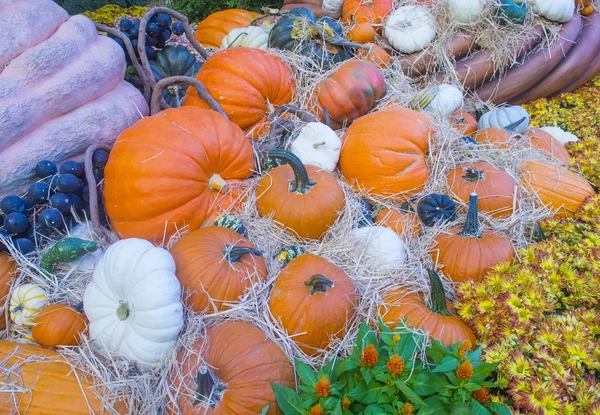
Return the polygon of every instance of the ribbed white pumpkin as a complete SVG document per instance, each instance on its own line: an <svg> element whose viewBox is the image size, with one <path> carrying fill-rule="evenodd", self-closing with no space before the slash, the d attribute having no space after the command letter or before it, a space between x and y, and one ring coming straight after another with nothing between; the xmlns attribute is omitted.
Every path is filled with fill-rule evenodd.
<svg viewBox="0 0 600 415"><path fill-rule="evenodd" d="M85 312L90 322L89 329L90 336L98 347L126 358L137 363L142 368L149 368L160 364L174 348L178 335L184 324L180 284L175 274L175 263L172 257L167 251L141 239L124 239L109 247L94 272L93 279L86 289L83 300Z"/></svg>
<svg viewBox="0 0 600 415"><path fill-rule="evenodd" d="M579 141L579 138L575 135L569 132L563 130L559 127L553 126L547 126L545 127L541 127L541 131L542 130L548 133L554 137L559 142L564 145L569 142Z"/></svg>
<svg viewBox="0 0 600 415"><path fill-rule="evenodd" d="M561 23L565 23L569 21L573 18L575 10L575 2L570 0L532 0L531 3L533 12L549 20Z"/></svg>
<svg viewBox="0 0 600 415"><path fill-rule="evenodd" d="M448 0L448 6L456 22L462 25L466 25L474 23L479 17L483 9L483 4L482 0Z"/></svg>
<svg viewBox="0 0 600 415"><path fill-rule="evenodd" d="M514 128L511 129L511 131L518 134L526 131L529 126L529 115L523 107L519 106L509 106L493 111L488 112L482 115L478 123L478 128L482 129L491 127L503 129L510 125L515 123L524 118L523 122Z"/></svg>
<svg viewBox="0 0 600 415"><path fill-rule="evenodd" d="M222 49L238 46L267 50L268 46L269 31L263 27L257 26L248 26L250 27L238 28L232 30L223 38L221 46Z"/></svg>
<svg viewBox="0 0 600 415"><path fill-rule="evenodd" d="M338 163L342 144L340 139L334 131L325 124L317 122L311 122L302 127L298 135L291 144L290 149L304 164L314 165L330 172L334 171Z"/></svg>
<svg viewBox="0 0 600 415"><path fill-rule="evenodd" d="M441 84L439 87L438 93L428 106L428 108L433 110L444 116L448 116L450 115L462 107L463 103L463 95L460 89L453 85L447 84Z"/></svg>
<svg viewBox="0 0 600 415"><path fill-rule="evenodd" d="M342 14L342 7L345 0L323 0L322 9L324 14L335 19L339 19Z"/></svg>
<svg viewBox="0 0 600 415"><path fill-rule="evenodd" d="M39 309L46 305L47 301L47 293L41 286L34 284L23 284L13 290L9 305L9 312L11 320L18 325L32 325L34 316Z"/></svg>
<svg viewBox="0 0 600 415"><path fill-rule="evenodd" d="M396 269L406 262L407 256L407 249L406 245L398 235L390 228L379 226L368 226L357 228L352 231L352 236L356 241L355 249L356 257L360 259L374 270L381 271Z"/></svg>
<svg viewBox="0 0 600 415"><path fill-rule="evenodd" d="M432 42L436 35L436 24L434 18L425 7L418 5L408 5L399 7L390 13L384 25L384 35L392 47L398 51L404 53L413 53L425 49Z"/></svg>

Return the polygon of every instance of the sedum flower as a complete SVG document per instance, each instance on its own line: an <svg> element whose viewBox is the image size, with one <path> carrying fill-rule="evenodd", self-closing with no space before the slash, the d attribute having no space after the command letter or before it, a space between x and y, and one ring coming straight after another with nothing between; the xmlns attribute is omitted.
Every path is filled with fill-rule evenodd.
<svg viewBox="0 0 600 415"><path fill-rule="evenodd" d="M458 366L456 370L456 374L459 379L467 381L471 379L473 375L473 370L471 362L467 360L458 365Z"/></svg>
<svg viewBox="0 0 600 415"><path fill-rule="evenodd" d="M341 403L342 409L345 410L350 407L351 403L351 401L348 397L344 397Z"/></svg>
<svg viewBox="0 0 600 415"><path fill-rule="evenodd" d="M489 401L490 399L490 394L487 388L486 387L482 387L482 388L473 392L473 396L479 403L483 404Z"/></svg>
<svg viewBox="0 0 600 415"><path fill-rule="evenodd" d="M309 415L324 415L324 411L321 405L319 404L318 404L310 408L310 410Z"/></svg>
<svg viewBox="0 0 600 415"><path fill-rule="evenodd" d="M397 355L395 354L390 357L390 358L386 366L392 377L402 374L405 365L404 361Z"/></svg>
<svg viewBox="0 0 600 415"><path fill-rule="evenodd" d="M324 398L329 396L331 392L331 386L330 382L327 378L323 376L316 384L315 382L315 391L316 395L320 397L324 397Z"/></svg>
<svg viewBox="0 0 600 415"><path fill-rule="evenodd" d="M368 367L373 367L377 364L379 356L379 355L373 344L366 346L362 353L361 364L362 365Z"/></svg>
<svg viewBox="0 0 600 415"><path fill-rule="evenodd" d="M404 415L413 415L414 413L414 407L413 405L409 403L405 403L400 412Z"/></svg>

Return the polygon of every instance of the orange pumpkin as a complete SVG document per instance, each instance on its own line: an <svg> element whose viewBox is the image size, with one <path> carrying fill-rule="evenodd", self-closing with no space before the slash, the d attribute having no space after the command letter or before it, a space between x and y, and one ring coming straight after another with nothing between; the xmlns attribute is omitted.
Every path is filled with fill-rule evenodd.
<svg viewBox="0 0 600 415"><path fill-rule="evenodd" d="M392 330L405 319L408 326L421 329L435 339L449 347L459 342L469 340L472 344L476 344L477 340L474 333L464 321L457 317L452 315L448 309L444 288L435 270L428 270L431 287L431 306L426 305L421 294L412 292L403 288L396 289L386 295L379 311L383 322Z"/></svg>
<svg viewBox="0 0 600 415"><path fill-rule="evenodd" d="M358 23L362 23L366 22L378 25L382 23L387 14L393 9L393 0L344 0L342 10L342 18L345 24Z"/></svg>
<svg viewBox="0 0 600 415"><path fill-rule="evenodd" d="M556 216L561 218L573 216L586 199L595 194L594 190L585 178L562 167L555 166L545 163L531 161L524 163L522 175L522 182L529 191L537 195L542 204L546 205L551 209L556 211Z"/></svg>
<svg viewBox="0 0 600 415"><path fill-rule="evenodd" d="M590 4L586 6L581 10L581 14L584 16L588 16L593 14L595 10L596 10L594 5Z"/></svg>
<svg viewBox="0 0 600 415"><path fill-rule="evenodd" d="M388 109L365 115L353 123L346 131L340 158L340 169L347 182L353 185L357 191L365 190L372 195L402 197L413 195L421 191L429 176L425 158L428 147L428 138L433 132L430 120L426 115L409 109Z"/></svg>
<svg viewBox="0 0 600 415"><path fill-rule="evenodd" d="M498 218L510 216L518 205L518 201L520 193L518 189L516 181L504 170L497 168L486 162L478 162L461 166L450 171L448 177L448 185L455 196L467 203L472 193L477 193L479 198L478 203L479 210L488 213L492 216Z"/></svg>
<svg viewBox="0 0 600 415"><path fill-rule="evenodd" d="M294 259L285 266L275 281L268 303L271 313L305 353L315 356L329 345L332 337L341 338L346 334L349 323L354 317L358 299L356 288L354 283L344 271L337 266L318 256L311 254L304 254Z"/></svg>
<svg viewBox="0 0 600 415"><path fill-rule="evenodd" d="M62 355L54 351L36 346L0 340L0 361L6 370L0 370L0 384L11 385L11 392L0 393L0 414L7 414L17 413L31 415L88 415L92 413L100 415L106 415L115 413L124 414L129 413L126 406L123 402L105 402L105 405L112 405L110 413L97 394L102 392L102 388L98 386L82 372L73 368Z"/></svg>
<svg viewBox="0 0 600 415"><path fill-rule="evenodd" d="M471 136L477 131L478 125L477 120L469 113L465 111L456 111L451 115L450 120L452 124L452 128L459 132L462 136Z"/></svg>
<svg viewBox="0 0 600 415"><path fill-rule="evenodd" d="M584 17L585 16L592 14L595 9L592 3L592 0L574 0L576 9L581 9L581 13ZM590 10L591 7L591 12Z"/></svg>
<svg viewBox="0 0 600 415"><path fill-rule="evenodd" d="M510 240L503 235L496 234L489 232L484 234L480 229L478 223L478 209L477 194L471 194L467 218L463 228L458 227L450 229L447 233L442 234L435 238L436 244L430 252L436 264L443 265L444 273L457 283L468 279L481 280L492 267L500 263L510 261L514 258L515 252Z"/></svg>
<svg viewBox="0 0 600 415"><path fill-rule="evenodd" d="M363 60L354 59L344 63L330 76L317 84L314 95L315 112L322 121L326 119L324 109L328 112L331 122L332 128L339 128L345 123L349 123L371 110L375 105L376 101L383 97L385 90L385 80L379 68L373 64Z"/></svg>
<svg viewBox="0 0 600 415"><path fill-rule="evenodd" d="M238 302L240 297L255 281L265 279L267 275L267 266L262 254L253 243L233 230L223 227L212 226L198 229L182 238L174 244L170 251L175 261L177 270L177 276L183 288L192 294L184 299L186 304L199 314L208 309L222 311L230 307L231 303Z"/></svg>
<svg viewBox="0 0 600 415"><path fill-rule="evenodd" d="M255 168L252 146L240 128L218 113L193 107L183 107L163 111L153 116L142 119L122 133L116 141L105 169L105 207L113 228L121 238L137 237L155 241L167 240L178 230L187 225L190 230L196 230L202 224L214 208L220 192L228 192L228 181L248 178Z"/></svg>
<svg viewBox="0 0 600 415"><path fill-rule="evenodd" d="M195 39L204 47L220 48L223 38L233 29L246 27L250 25L253 20L260 16L258 13L240 9L228 9L213 13L199 23L196 31L194 34Z"/></svg>
<svg viewBox="0 0 600 415"><path fill-rule="evenodd" d="M231 414L248 415L259 414L265 406L270 405L267 415L275 415L279 413L271 383L293 388L295 384L295 380L293 368L289 360L278 345L267 337L264 332L249 323L238 321L228 321L208 328L205 335L198 338L189 349L183 347L178 355L177 369L172 372L170 383L172 392L177 398L168 408L168 415L227 415Z"/></svg>
<svg viewBox="0 0 600 415"><path fill-rule="evenodd" d="M413 237L418 236L422 231L421 223L417 215L413 212L399 210L386 208L382 208L374 218L377 225L387 227L393 230L400 235L407 234Z"/></svg>
<svg viewBox="0 0 600 415"><path fill-rule="evenodd" d="M565 148L555 137L543 130L538 128L532 128L527 132L527 136L530 140L531 146L543 151L568 166L570 162L571 157L569 153Z"/></svg>
<svg viewBox="0 0 600 415"><path fill-rule="evenodd" d="M351 29L347 32L346 37L353 42L364 44L370 42L374 42L376 37L376 31L370 23L360 23L353 25Z"/></svg>
<svg viewBox="0 0 600 415"><path fill-rule="evenodd" d="M284 0L281 10L289 10L294 8L305 7L311 9L317 18L323 16L323 12L322 7L323 0Z"/></svg>
<svg viewBox="0 0 600 415"><path fill-rule="evenodd" d="M373 43L369 43L365 44L371 48L369 50L361 49L357 49L356 56L367 60L375 64L381 68L386 68L390 66L392 62L392 58L384 49L377 45Z"/></svg>
<svg viewBox="0 0 600 415"><path fill-rule="evenodd" d="M257 197L256 204L260 217L271 217L279 224L303 238L319 239L334 223L346 204L345 195L337 180L332 174L313 165L304 166L298 157L291 153L281 150L271 150L268 154L270 158L280 159L288 163L279 166L270 171L260 180L256 193Z"/></svg>
<svg viewBox="0 0 600 415"><path fill-rule="evenodd" d="M0 331L6 329L6 317L4 309L10 289L10 285L16 276L15 271L16 266L14 261L7 255L3 253L0 253Z"/></svg>
<svg viewBox="0 0 600 415"><path fill-rule="evenodd" d="M260 133L264 131L268 116L276 107L290 102L295 85L292 73L288 66L279 58L269 53L255 48L236 47L219 51L214 54L205 62L196 76L203 84L211 96L217 100L231 121L247 132L251 131ZM199 97L196 89L190 86L183 101L183 105L191 105L209 109L209 105Z"/></svg>
<svg viewBox="0 0 600 415"><path fill-rule="evenodd" d="M514 142L512 139L512 134L508 131L504 129L489 127L477 131L473 137L476 142L482 144L488 144L498 148L507 148L514 144Z"/></svg>
<svg viewBox="0 0 600 415"><path fill-rule="evenodd" d="M86 317L76 309L65 304L53 304L39 311L34 320L34 325L32 329L32 336L36 343L42 346L53 348L60 346L72 346L78 344L82 335L87 329L88 323Z"/></svg>

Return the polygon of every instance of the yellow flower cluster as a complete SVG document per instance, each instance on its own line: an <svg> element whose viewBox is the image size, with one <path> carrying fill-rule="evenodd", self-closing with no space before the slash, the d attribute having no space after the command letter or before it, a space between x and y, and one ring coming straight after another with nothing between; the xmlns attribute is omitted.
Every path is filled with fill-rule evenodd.
<svg viewBox="0 0 600 415"><path fill-rule="evenodd" d="M94 11L90 11L83 13L85 15L96 22L108 26L113 26L116 20L121 17L130 16L140 18L150 9L148 7L134 6L127 8L123 8L117 5L110 4L102 7Z"/></svg>
<svg viewBox="0 0 600 415"><path fill-rule="evenodd" d="M530 114L532 126L557 126L578 136L582 141L567 144L566 148L572 156L572 160L579 166L584 174L596 187L600 187L600 74L590 82L573 92L534 101L524 106Z"/></svg>
<svg viewBox="0 0 600 415"><path fill-rule="evenodd" d="M546 221L542 226L546 239L520 251L521 264L500 264L483 281L463 283L458 290L457 312L475 331L484 348L484 355L487 362L500 364L497 370L499 381L508 388L506 392L514 403L515 408L523 413L544 415L559 414L594 414L599 410L600 384L595 379L595 374L600 373L600 196L594 196L572 218Z"/></svg>

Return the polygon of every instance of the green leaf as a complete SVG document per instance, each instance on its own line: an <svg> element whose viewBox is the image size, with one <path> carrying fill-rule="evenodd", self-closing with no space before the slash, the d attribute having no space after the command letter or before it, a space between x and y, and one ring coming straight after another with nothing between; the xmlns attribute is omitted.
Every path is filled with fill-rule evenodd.
<svg viewBox="0 0 600 415"><path fill-rule="evenodd" d="M476 383L470 382L469 382L465 384L464 383L463 388L470 392L473 392L481 389L481 386Z"/></svg>
<svg viewBox="0 0 600 415"><path fill-rule="evenodd" d="M449 409L447 407L440 399L438 396L432 396L424 401L425 405L419 408L418 415L450 415Z"/></svg>
<svg viewBox="0 0 600 415"><path fill-rule="evenodd" d="M395 383L395 384L406 397L407 399L416 404L423 405L424 401L414 392L410 389L410 387L403 382L401 381L400 381Z"/></svg>
<svg viewBox="0 0 600 415"><path fill-rule="evenodd" d="M365 347L372 344L378 349L378 343L376 335L372 332L367 323L363 321L360 325L356 341L357 348L358 347L362 353L362 351Z"/></svg>
<svg viewBox="0 0 600 415"><path fill-rule="evenodd" d="M367 385L371 383L373 379L373 376L370 370L370 369L362 367L360 368L360 372L363 377L363 378Z"/></svg>
<svg viewBox="0 0 600 415"><path fill-rule="evenodd" d="M388 387L387 385L380 385L372 387L361 390L356 389L350 392L347 396L352 399L360 402L366 404L371 404L379 402L381 398L384 394Z"/></svg>
<svg viewBox="0 0 600 415"><path fill-rule="evenodd" d="M338 402L334 409L331 413L331 415L343 415L342 407L341 406L341 402L338 401Z"/></svg>
<svg viewBox="0 0 600 415"><path fill-rule="evenodd" d="M304 413L303 402L302 398L298 395L291 389L284 386L279 385L273 382L271 382L275 395L277 403L281 410L285 415L303 415Z"/></svg>
<svg viewBox="0 0 600 415"><path fill-rule="evenodd" d="M470 360L474 367L479 360L481 356L482 352L482 347L478 347L475 351L468 352L466 356L468 360Z"/></svg>
<svg viewBox="0 0 600 415"><path fill-rule="evenodd" d="M270 404L267 405L263 408L262 409L260 415L265 415L267 414L270 407Z"/></svg>
<svg viewBox="0 0 600 415"><path fill-rule="evenodd" d="M398 355L406 362L412 359L416 349L416 344L411 334L410 333L406 333L401 335L400 339L394 348L394 353Z"/></svg>
<svg viewBox="0 0 600 415"><path fill-rule="evenodd" d="M474 368L473 373L472 380L476 382L481 381L485 379L498 367L498 363L491 364L484 362Z"/></svg>
<svg viewBox="0 0 600 415"><path fill-rule="evenodd" d="M295 362L295 366L296 372L302 384L313 386L318 380L316 375L312 368L296 358Z"/></svg>
<svg viewBox="0 0 600 415"><path fill-rule="evenodd" d="M471 414L474 415L491 415L491 413L485 407L475 400L474 399L471 403Z"/></svg>
<svg viewBox="0 0 600 415"><path fill-rule="evenodd" d="M426 355L437 365L439 365L445 357L449 355L449 351L443 344L433 338L430 345L426 351Z"/></svg>
<svg viewBox="0 0 600 415"><path fill-rule="evenodd" d="M386 413L379 405L372 404L374 405L370 405L365 409L364 414L365 415L380 415Z"/></svg>
<svg viewBox="0 0 600 415"><path fill-rule="evenodd" d="M416 375L415 374L406 382L409 386L417 395L422 397L431 395L441 390L443 385L438 381L444 378L441 376L433 376L427 373L421 373Z"/></svg>
<svg viewBox="0 0 600 415"><path fill-rule="evenodd" d="M511 411L510 410L506 405L499 403L494 402L490 402L486 404L487 407L492 410L495 414L500 415L511 415Z"/></svg>
<svg viewBox="0 0 600 415"><path fill-rule="evenodd" d="M437 373L442 372L447 372L456 370L459 364L460 364L460 360L459 360L452 356L447 356L442 359L441 363L436 366L432 371Z"/></svg>

